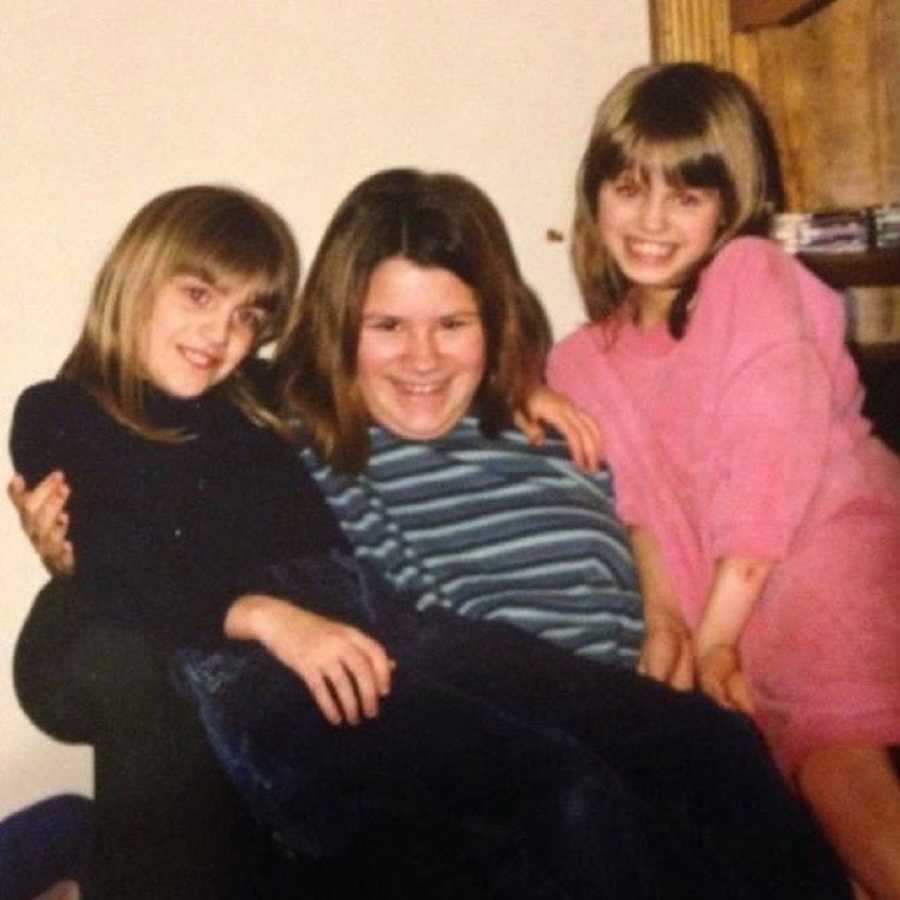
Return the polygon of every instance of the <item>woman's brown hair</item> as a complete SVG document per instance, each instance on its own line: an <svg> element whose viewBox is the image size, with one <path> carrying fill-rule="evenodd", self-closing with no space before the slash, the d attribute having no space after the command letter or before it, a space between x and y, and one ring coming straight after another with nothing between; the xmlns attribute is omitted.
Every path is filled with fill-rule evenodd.
<svg viewBox="0 0 900 900"><path fill-rule="evenodd" d="M402 258L422 267L438 267L451 272L473 289L485 333L486 371L476 397L482 429L491 436L510 420L510 410L520 409L535 383L541 380L544 359L551 335L540 303L522 279L504 224L495 207L475 185L454 174L428 174L412 169L392 169L375 174L358 185L340 205L326 231L310 269L298 309L277 351L287 413L299 416L318 452L338 471L357 472L365 466L369 454L368 415L356 384L356 359L363 305L372 273L385 259Z"/></svg>

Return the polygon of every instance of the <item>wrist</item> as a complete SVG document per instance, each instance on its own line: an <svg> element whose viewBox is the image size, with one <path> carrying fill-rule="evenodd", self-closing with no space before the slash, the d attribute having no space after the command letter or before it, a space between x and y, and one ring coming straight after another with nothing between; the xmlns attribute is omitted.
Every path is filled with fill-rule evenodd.
<svg viewBox="0 0 900 900"><path fill-rule="evenodd" d="M644 597L644 613L645 629L650 630L661 629L670 630L687 631L687 626L681 613L677 608L674 599L670 600L661 598L652 599Z"/></svg>
<svg viewBox="0 0 900 900"><path fill-rule="evenodd" d="M723 639L711 641L709 640L704 641L698 637L694 642L694 651L696 659L701 662L714 656L738 656L738 648L736 643Z"/></svg>
<svg viewBox="0 0 900 900"><path fill-rule="evenodd" d="M266 638L272 627L272 618L273 604L277 602L274 598L257 594L247 594L240 597L232 603L227 612L224 623L224 631L227 637L255 640L265 643Z"/></svg>

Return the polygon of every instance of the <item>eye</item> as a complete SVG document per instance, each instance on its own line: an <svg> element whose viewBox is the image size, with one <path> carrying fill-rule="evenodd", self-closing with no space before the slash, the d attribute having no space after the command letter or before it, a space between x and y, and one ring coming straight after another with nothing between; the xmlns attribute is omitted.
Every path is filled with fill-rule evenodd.
<svg viewBox="0 0 900 900"><path fill-rule="evenodd" d="M393 317L385 316L366 319L363 326L368 329L388 333L394 333L400 330L401 324L400 320Z"/></svg>
<svg viewBox="0 0 900 900"><path fill-rule="evenodd" d="M713 201L714 193L712 190L700 188L681 188L676 195L676 202L681 206L687 208L694 208L704 206Z"/></svg>
<svg viewBox="0 0 900 900"><path fill-rule="evenodd" d="M637 196L641 190L641 185L636 179L631 176L623 176L611 183L613 191L617 196L628 199Z"/></svg>
<svg viewBox="0 0 900 900"><path fill-rule="evenodd" d="M204 306L208 304L211 296L210 286L203 282L191 279L182 282L181 289L185 297L193 304L199 306Z"/></svg>
<svg viewBox="0 0 900 900"><path fill-rule="evenodd" d="M677 199L681 206L689 207L697 206L702 203L704 198L696 192L687 190L683 190L678 193Z"/></svg>
<svg viewBox="0 0 900 900"><path fill-rule="evenodd" d="M447 316L440 319L440 325L442 329L452 331L461 329L471 325L476 321L472 316Z"/></svg>
<svg viewBox="0 0 900 900"><path fill-rule="evenodd" d="M235 319L237 323L243 327L249 328L256 333L261 332L267 323L269 316L268 312L260 306L253 305L241 307L235 311Z"/></svg>

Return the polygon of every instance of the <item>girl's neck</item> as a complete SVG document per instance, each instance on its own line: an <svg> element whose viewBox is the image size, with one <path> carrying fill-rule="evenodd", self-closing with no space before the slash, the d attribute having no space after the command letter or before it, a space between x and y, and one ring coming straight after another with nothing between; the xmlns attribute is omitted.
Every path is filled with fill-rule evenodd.
<svg viewBox="0 0 900 900"><path fill-rule="evenodd" d="M670 311L679 291L679 287L663 288L633 285L630 290L628 299L636 324L643 329L650 329L668 321Z"/></svg>

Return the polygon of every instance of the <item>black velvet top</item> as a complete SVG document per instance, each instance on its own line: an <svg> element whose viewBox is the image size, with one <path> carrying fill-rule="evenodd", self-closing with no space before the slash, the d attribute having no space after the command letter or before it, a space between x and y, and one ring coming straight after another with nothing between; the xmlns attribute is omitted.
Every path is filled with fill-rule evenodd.
<svg viewBox="0 0 900 900"><path fill-rule="evenodd" d="M253 424L217 389L185 402L151 390L147 410L156 425L184 428L194 437L176 444L144 439L111 418L84 390L68 380L38 383L23 393L15 411L11 440L13 463L31 485L57 467L64 471L72 491L68 506L76 558L76 577L52 583L37 597L15 646L14 677L18 700L36 725L59 740L90 743L94 749L94 853L81 885L85 900L128 896L137 900L215 900L280 896L267 879L281 880L281 861L264 835L258 832L212 757L192 707L173 688L169 673L173 647L222 640L224 615L234 599L246 589L267 587L267 565L346 544L340 528L294 450L269 431ZM292 866L286 883L297 885Z"/></svg>
<svg viewBox="0 0 900 900"><path fill-rule="evenodd" d="M267 564L345 544L340 528L293 449L265 428L254 425L217 388L189 401L150 391L146 410L155 425L183 429L193 437L175 444L143 438L110 417L87 392L71 381L57 380L38 384L23 392L16 407L10 445L15 465L30 486L54 469L62 469L72 490L68 506L76 558L76 586L91 598L88 613L116 626L135 627L163 647L221 637L224 615L232 600L245 589L264 588L259 574Z"/></svg>

